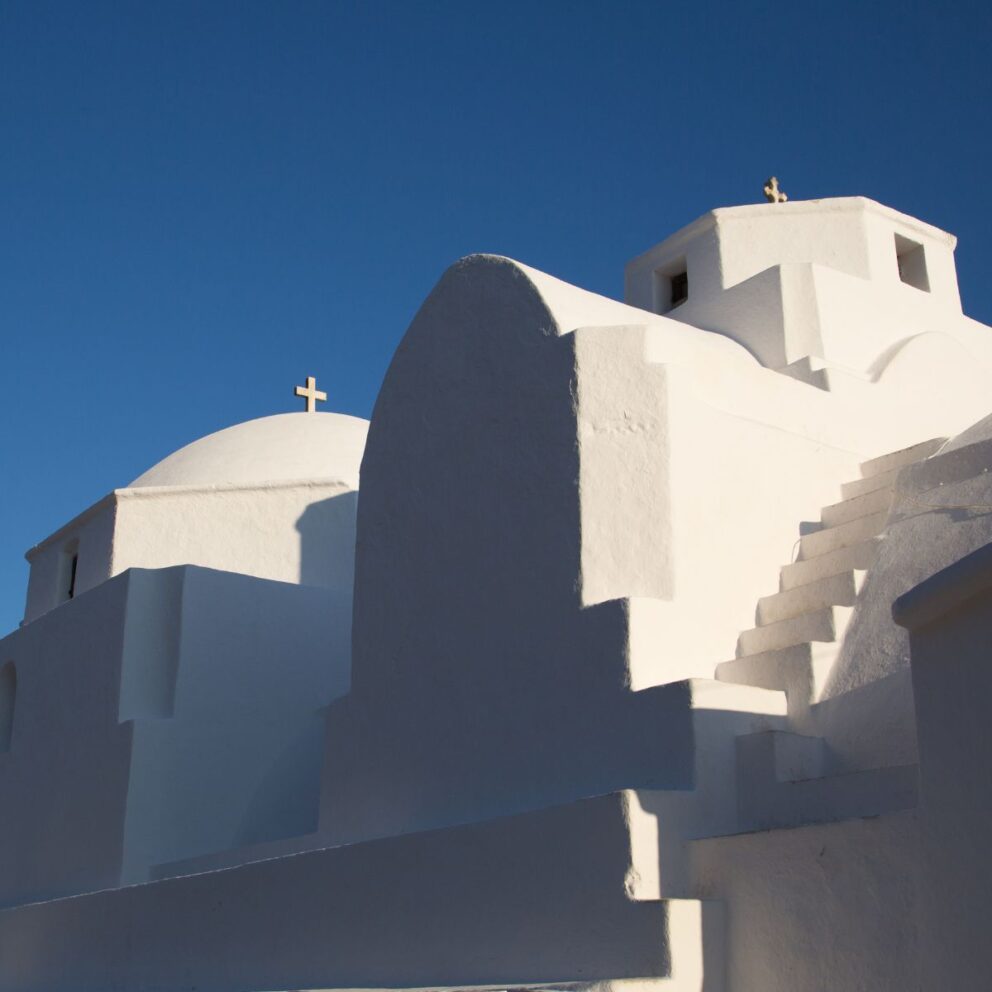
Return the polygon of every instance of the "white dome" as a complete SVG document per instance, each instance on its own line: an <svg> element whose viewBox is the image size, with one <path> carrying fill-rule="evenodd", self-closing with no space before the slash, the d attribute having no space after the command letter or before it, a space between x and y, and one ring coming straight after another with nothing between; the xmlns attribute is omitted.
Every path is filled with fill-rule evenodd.
<svg viewBox="0 0 992 992"><path fill-rule="evenodd" d="M171 454L134 480L129 487L230 485L249 485L273 482L318 479L333 479L350 483L356 490L369 422L363 419L336 413L311 413L299 412L271 416L240 423L197 440Z"/></svg>

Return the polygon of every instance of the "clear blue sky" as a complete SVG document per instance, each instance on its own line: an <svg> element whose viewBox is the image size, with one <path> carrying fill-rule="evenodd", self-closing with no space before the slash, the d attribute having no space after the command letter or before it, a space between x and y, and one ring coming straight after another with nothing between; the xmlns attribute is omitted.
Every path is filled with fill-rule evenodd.
<svg viewBox="0 0 992 992"><path fill-rule="evenodd" d="M958 266L966 312L992 323L989 177L992 8L987 2L674 3L612 0L461 2L64 2L0 0L0 632L17 625L23 606L26 549L98 498L185 442L241 420L298 408L290 389L308 373L316 374L336 410L368 417L390 356L420 302L450 262L475 250L506 254L607 296L621 295L623 262L712 207L758 201L763 180L775 172L792 199L865 194L958 234Z"/></svg>

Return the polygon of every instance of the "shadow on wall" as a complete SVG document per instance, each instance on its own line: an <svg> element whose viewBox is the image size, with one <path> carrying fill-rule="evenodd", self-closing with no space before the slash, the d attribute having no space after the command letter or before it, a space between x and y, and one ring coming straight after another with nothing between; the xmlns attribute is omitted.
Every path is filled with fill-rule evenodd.
<svg viewBox="0 0 992 992"><path fill-rule="evenodd" d="M274 759L262 776L243 819L236 846L245 846L282 838L308 834L318 829L319 804L326 708L322 708L299 720L298 734L278 757Z"/></svg>
<svg viewBox="0 0 992 992"><path fill-rule="evenodd" d="M4 752L9 750L12 742L17 683L15 664L11 661L0 667L0 753Z"/></svg>
<svg viewBox="0 0 992 992"><path fill-rule="evenodd" d="M639 747L646 737L653 757L656 737L668 740L672 727L657 728L656 714L619 709L635 702L627 689L627 605L616 600L583 610L578 585L582 567L575 339L564 335L527 274L508 261L475 256L451 267L425 302L392 360L375 406L362 465L361 540L356 561L352 693L329 708L323 823L336 843L470 822L653 781Z"/></svg>
<svg viewBox="0 0 992 992"><path fill-rule="evenodd" d="M295 525L300 535L300 584L321 586L349 592L353 589L356 523L358 491L350 491L310 504Z"/></svg>

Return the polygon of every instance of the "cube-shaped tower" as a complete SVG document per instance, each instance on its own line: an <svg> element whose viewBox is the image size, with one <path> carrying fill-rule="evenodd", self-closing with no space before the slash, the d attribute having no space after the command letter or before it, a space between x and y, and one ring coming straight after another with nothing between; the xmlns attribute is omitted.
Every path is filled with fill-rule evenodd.
<svg viewBox="0 0 992 992"><path fill-rule="evenodd" d="M828 367L871 378L888 352L911 336L971 322L962 316L954 258L955 236L861 196L835 199L749 205L713 210L628 263L626 270L626 303L732 337L746 347L766 366L808 379L810 373Z"/></svg>

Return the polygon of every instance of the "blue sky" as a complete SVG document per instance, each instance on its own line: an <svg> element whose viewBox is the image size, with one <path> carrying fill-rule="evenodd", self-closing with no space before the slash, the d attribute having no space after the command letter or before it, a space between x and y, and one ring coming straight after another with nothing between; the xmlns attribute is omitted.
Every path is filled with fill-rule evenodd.
<svg viewBox="0 0 992 992"><path fill-rule="evenodd" d="M840 2L821 3L525 2L133 2L0 0L0 631L13 628L21 616L27 571L22 552L98 498L189 440L242 420L298 408L291 388L310 372L330 394L329 408L368 417L388 361L417 307L449 263L475 250L505 254L608 296L621 295L623 262L712 207L759 201L763 179L775 172L792 199L864 194L958 234L958 271L966 312L992 323L989 171L992 8L988 3Z"/></svg>

